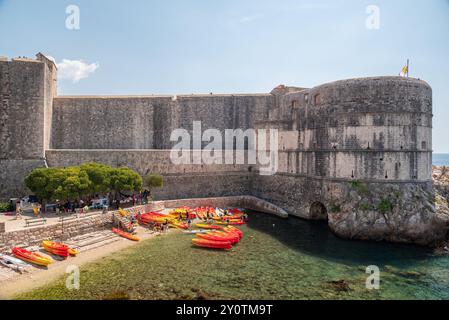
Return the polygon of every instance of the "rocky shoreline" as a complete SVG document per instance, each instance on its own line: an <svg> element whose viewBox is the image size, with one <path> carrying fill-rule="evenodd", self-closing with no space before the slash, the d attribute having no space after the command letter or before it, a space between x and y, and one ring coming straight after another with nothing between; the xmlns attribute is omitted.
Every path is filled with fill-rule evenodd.
<svg viewBox="0 0 449 320"><path fill-rule="evenodd" d="M433 166L432 175L433 183L435 194L435 204L437 215L446 219L448 228L449 226L449 166ZM437 245L435 252L439 254L449 255L449 238L447 233L445 241Z"/></svg>

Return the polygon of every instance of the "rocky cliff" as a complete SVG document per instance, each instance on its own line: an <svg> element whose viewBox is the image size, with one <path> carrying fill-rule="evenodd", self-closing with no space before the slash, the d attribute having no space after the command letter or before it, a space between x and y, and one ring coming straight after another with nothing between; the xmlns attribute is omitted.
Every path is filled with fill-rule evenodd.
<svg viewBox="0 0 449 320"><path fill-rule="evenodd" d="M449 167L433 167L433 190L423 185L413 184L387 184L377 185L354 181L349 187L346 194L349 200L343 204L335 206L333 212L329 212L329 225L334 232L344 238L368 240L386 240L394 242L413 243L422 245L441 246L445 247L448 239L449 221Z"/></svg>

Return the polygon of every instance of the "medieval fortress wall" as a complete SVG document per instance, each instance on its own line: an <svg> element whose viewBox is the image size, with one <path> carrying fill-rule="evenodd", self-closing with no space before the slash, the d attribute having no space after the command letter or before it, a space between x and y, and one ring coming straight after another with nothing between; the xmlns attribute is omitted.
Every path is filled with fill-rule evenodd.
<svg viewBox="0 0 449 320"><path fill-rule="evenodd" d="M268 94L149 96L70 97L56 96L56 73L54 64L41 54L34 60L0 61L0 197L18 196L25 192L22 179L32 168L42 166L69 166L92 160L118 166L128 166L143 174L157 172L165 176L166 186L155 194L160 199L245 195L253 195L276 204L293 215L311 219L328 219L330 227L338 234L350 238L383 239L395 241L429 243L444 233L431 200L432 126L432 90L424 81L410 78L383 77L343 80L309 89L279 86ZM175 143L169 140L173 129L183 128L191 132L194 121L201 121L202 129L279 129L279 167L276 175L260 176L257 165L239 164L196 164L174 165L170 160L170 150ZM384 211L385 204L389 204L390 212Z"/></svg>

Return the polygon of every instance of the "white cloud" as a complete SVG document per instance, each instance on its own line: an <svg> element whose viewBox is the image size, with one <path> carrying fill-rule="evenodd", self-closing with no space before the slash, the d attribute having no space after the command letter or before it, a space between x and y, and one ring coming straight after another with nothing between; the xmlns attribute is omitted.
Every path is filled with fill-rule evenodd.
<svg viewBox="0 0 449 320"><path fill-rule="evenodd" d="M61 63L56 63L58 70L58 78L71 80L74 83L76 83L83 79L87 78L99 68L99 63L93 63L89 64L84 62L81 60L75 60L63 59Z"/></svg>

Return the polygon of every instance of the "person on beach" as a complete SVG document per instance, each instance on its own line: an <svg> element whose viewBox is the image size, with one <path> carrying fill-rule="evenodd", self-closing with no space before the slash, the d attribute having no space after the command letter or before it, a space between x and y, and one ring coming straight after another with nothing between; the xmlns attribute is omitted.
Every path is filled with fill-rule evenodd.
<svg viewBox="0 0 449 320"><path fill-rule="evenodd" d="M39 214L38 207L37 206L33 206L33 213L36 219L38 216L38 212Z"/></svg>

